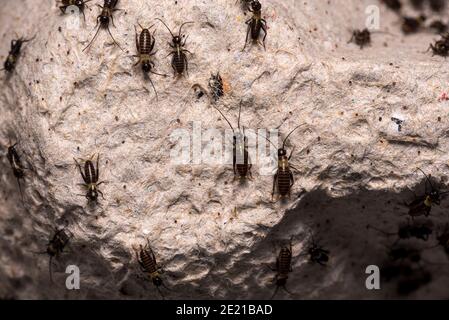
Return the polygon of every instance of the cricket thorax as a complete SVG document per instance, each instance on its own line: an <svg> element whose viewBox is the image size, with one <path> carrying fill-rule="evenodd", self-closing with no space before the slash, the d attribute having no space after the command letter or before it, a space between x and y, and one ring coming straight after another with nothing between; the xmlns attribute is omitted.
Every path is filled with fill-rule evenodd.
<svg viewBox="0 0 449 320"><path fill-rule="evenodd" d="M288 159L285 157L283 157L278 160L278 165L279 169L285 170L289 168Z"/></svg>

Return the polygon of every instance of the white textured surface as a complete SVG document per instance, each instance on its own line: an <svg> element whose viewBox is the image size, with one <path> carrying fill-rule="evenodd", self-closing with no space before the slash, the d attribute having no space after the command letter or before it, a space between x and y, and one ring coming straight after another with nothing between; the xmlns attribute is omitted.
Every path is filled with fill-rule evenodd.
<svg viewBox="0 0 449 320"><path fill-rule="evenodd" d="M414 171L417 166L446 182L448 169L448 102L438 102L439 95L449 89L445 60L423 53L435 36L423 33L403 38L395 15L381 6L381 29L392 34L373 34L373 44L362 51L354 44L347 44L352 29L364 27L366 5L376 1L262 1L268 25L267 52L255 45L242 54L246 18L234 0L196 1L120 1L112 33L129 54L112 47L107 33L102 31L89 52L81 52L92 36L98 9L93 5L86 11L87 25L78 31L66 30L67 16L62 16L52 1L4 1L0 9L0 59L5 59L13 33L30 37L37 31L36 40L25 45L15 73L9 80L3 76L0 91L1 120L0 144L7 146L10 139L20 141L19 151L35 172L29 172L24 185L27 210L22 209L17 186L5 157L1 163L1 197L5 204L0 207L0 294L28 298L160 298L155 288L141 278L131 247L149 238L160 263L166 268L167 298L269 298L275 288L270 282L275 274L262 264L275 262L272 241L286 241L294 234L294 266L287 286L299 298L367 298L396 297L393 284L376 293L365 290L365 266L383 263L388 240L376 233L365 231L368 223L393 231L406 212L401 202L412 199L409 190L421 182L423 177ZM283 132L302 122L308 126L292 135L291 145L297 145L293 160L299 171L290 203L271 203L272 177L255 175L255 179L242 187L234 182L231 166L188 165L175 167L170 164L170 133L177 128L191 129L192 121L201 121L204 128L226 126L204 97L198 101L190 87L197 82L206 87L210 73L219 70L232 89L219 105L227 115L236 115L240 98L245 102L241 120L255 128L274 128L284 122ZM134 23L151 24L159 16L174 29L185 21L196 21L183 29L189 36L186 48L191 51L189 77L180 79L152 77L159 94L159 102L137 68L133 69ZM101 178L109 182L101 187L106 197L97 208L89 208L78 185L81 178L74 165L73 157L89 158L93 153L101 153ZM75 236L69 253L59 258L54 269L58 286L49 286L47 258L30 252L44 249L53 226L67 226ZM308 264L303 256L309 225L332 255L326 268ZM410 296L449 298L447 267L432 266L433 281ZM156 72L172 73L167 53L169 34L159 23L157 35ZM75 293L64 290L64 265L76 264L82 269L81 290ZM435 225L445 223L447 202L433 212ZM437 250L425 250L428 260L445 263L447 258ZM401 134L389 119L396 115L406 120ZM303 187L308 192L300 201L297 197ZM278 298L290 298L280 290Z"/></svg>

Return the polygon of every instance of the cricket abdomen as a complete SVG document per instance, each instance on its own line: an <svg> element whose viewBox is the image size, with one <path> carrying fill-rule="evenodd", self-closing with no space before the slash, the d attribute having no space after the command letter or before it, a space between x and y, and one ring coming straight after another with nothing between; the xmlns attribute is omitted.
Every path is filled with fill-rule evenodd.
<svg viewBox="0 0 449 320"><path fill-rule="evenodd" d="M278 172L277 182L278 186L278 191L281 196L286 196L289 194L291 187L291 175L290 171L287 167L286 169L280 169Z"/></svg>

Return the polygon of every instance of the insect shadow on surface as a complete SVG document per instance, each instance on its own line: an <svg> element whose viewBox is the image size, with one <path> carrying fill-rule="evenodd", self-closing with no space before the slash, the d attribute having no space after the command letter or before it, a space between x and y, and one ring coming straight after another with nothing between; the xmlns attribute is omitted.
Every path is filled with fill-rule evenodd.
<svg viewBox="0 0 449 320"><path fill-rule="evenodd" d="M436 40L435 44L430 44L429 47L425 53L426 53L430 50L432 50L432 56L438 55L446 58L449 54L449 34L447 33L443 35L442 35L440 40Z"/></svg>
<svg viewBox="0 0 449 320"><path fill-rule="evenodd" d="M413 17L403 16L402 19L401 29L404 34L408 35L416 33L420 31L424 28L424 24L427 19L426 15L421 14L421 15L417 17Z"/></svg>
<svg viewBox="0 0 449 320"><path fill-rule="evenodd" d="M397 232L387 232L376 227L369 225L368 224L367 229L372 229L383 234L388 237L392 236L396 236L398 237L395 243L396 243L400 240L415 238L420 240L427 241L433 232L433 225L431 221L427 221L422 223L418 223L417 221L413 221L411 224L409 220L406 224L400 225Z"/></svg>
<svg viewBox="0 0 449 320"><path fill-rule="evenodd" d="M27 42L34 40L36 36L33 37L29 39L26 39L22 37L16 40L12 40L11 42L10 49L9 53L4 63L4 68L0 70L1 71L5 71L10 74L15 70L16 65L21 53L22 45Z"/></svg>
<svg viewBox="0 0 449 320"><path fill-rule="evenodd" d="M440 12L447 7L447 0L429 0L429 4L432 11L433 10L435 12Z"/></svg>
<svg viewBox="0 0 449 320"><path fill-rule="evenodd" d="M10 164L13 174L17 181L19 187L20 195L21 193L22 204L24 204L24 197L22 189L21 182L20 181L25 179L25 170L28 169L24 167L22 163L21 158L16 149L17 143L14 144L9 146L8 149L7 154L7 158Z"/></svg>
<svg viewBox="0 0 449 320"><path fill-rule="evenodd" d="M371 32L366 28L362 30L354 30L351 39L347 42L350 43L354 43L360 47L360 49L362 49L366 46L372 45L371 44Z"/></svg>
<svg viewBox="0 0 449 320"><path fill-rule="evenodd" d="M73 238L73 234L69 231L63 228L59 230L56 228L55 233L52 238L48 242L46 251L40 252L33 252L36 254L45 254L49 255L49 273L51 282L54 283L53 278L52 270L52 266L53 258L57 258L61 254L63 253L64 249L68 244L71 238Z"/></svg>
<svg viewBox="0 0 449 320"><path fill-rule="evenodd" d="M444 248L443 249L445 253L449 258L449 223L446 223L445 228L444 226L443 232L438 232L438 234L436 236L436 240L437 240L436 244L426 249L434 249L438 247Z"/></svg>
<svg viewBox="0 0 449 320"><path fill-rule="evenodd" d="M275 279L274 277L273 281L276 285L275 290L270 299L274 299L280 288L281 288L290 295L293 296L293 294L286 288L289 273L292 272L292 247L293 235L290 239L288 246L283 246L280 251L276 260L276 266L277 267L273 268L269 265L265 265L272 271L276 272Z"/></svg>
<svg viewBox="0 0 449 320"><path fill-rule="evenodd" d="M310 239L308 244L307 245L307 252L305 253L300 254L299 256L308 256L310 262L318 264L322 266L326 266L329 260L330 251L326 249L316 241L314 237L313 232L310 232Z"/></svg>
<svg viewBox="0 0 449 320"><path fill-rule="evenodd" d="M447 255L449 255L449 224L446 224L445 228L443 233L439 234L437 237L438 245L440 245L444 250Z"/></svg>
<svg viewBox="0 0 449 320"><path fill-rule="evenodd" d="M170 33L172 37L172 43L168 43L172 50L166 57L173 55L171 63L174 72L174 76L184 74L185 71L188 76L188 61L187 57L185 53L193 54L191 52L184 48L185 47L188 36L185 37L183 42L182 27L188 24L192 24L195 22L185 22L180 26L178 34L175 36L171 30L163 20L156 18L158 20L164 24L164 25Z"/></svg>
<svg viewBox="0 0 449 320"><path fill-rule="evenodd" d="M378 31L374 31L367 29L369 28L365 28L361 30L360 29L356 29L351 31L351 37L347 44L354 43L359 46L361 50L368 46L371 46L372 42L372 36L378 34L383 34L393 36L395 35L391 33L390 32L377 30Z"/></svg>
<svg viewBox="0 0 449 320"><path fill-rule="evenodd" d="M97 18L97 22L96 26L97 30L94 36L90 42L83 50L83 52L90 48L94 42L98 35L101 29L105 29L107 30L115 45L116 45L123 51L122 47L117 43L110 30L109 25L111 21L115 28L113 13L120 10L115 8L119 0L104 0L104 5L102 6L97 4L102 10L100 14Z"/></svg>
<svg viewBox="0 0 449 320"><path fill-rule="evenodd" d="M434 20L428 25L428 29L429 29L437 34L442 34L448 31L448 25L442 21L440 20Z"/></svg>
<svg viewBox="0 0 449 320"><path fill-rule="evenodd" d="M397 12L401 10L402 6L402 2L399 0L381 0L388 8L392 10Z"/></svg>

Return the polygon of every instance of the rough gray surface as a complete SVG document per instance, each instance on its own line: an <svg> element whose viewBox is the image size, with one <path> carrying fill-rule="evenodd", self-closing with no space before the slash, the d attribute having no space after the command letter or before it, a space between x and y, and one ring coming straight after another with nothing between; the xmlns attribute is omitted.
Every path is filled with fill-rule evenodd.
<svg viewBox="0 0 449 320"><path fill-rule="evenodd" d="M112 33L128 53L112 46L106 31L101 33L89 52L81 52L93 35L98 8L93 5L86 11L87 21L79 30L67 30L68 16L62 16L53 1L5 0L0 8L0 59L5 60L13 34L31 36L37 32L36 40L26 44L15 72L9 79L3 76L0 91L1 120L0 145L8 146L10 139L20 141L18 149L29 167L24 185L25 209L21 204L20 193L5 156L1 164L0 249L0 295L25 299L44 298L160 298L153 285L142 277L131 248L149 239L158 258L166 270L167 298L269 298L275 288L270 282L275 274L263 265L274 262L279 246L274 250L272 241L284 243L294 235L294 261L288 284L293 297L280 290L278 298L397 298L394 282L382 284L382 290L374 292L365 290L365 267L371 264L380 264L386 259L386 247L394 241L366 228L367 223L392 231L408 212L402 203L413 199L409 189L422 188L423 176L415 171L418 166L444 182L448 177L448 104L438 100L449 80L444 59L423 53L436 37L430 34L402 37L396 15L381 7L381 30L390 34L373 34L373 45L363 50L348 42L352 29L364 27L366 6L376 1L343 0L325 1L262 1L269 26L266 51L256 45L241 53L246 30L242 10L233 0L198 1L120 1ZM170 161L170 150L176 145L167 138L177 128L191 129L193 121L201 121L203 127L228 128L205 97L197 100L191 86L198 83L206 87L210 73L220 71L229 87L226 96L219 105L227 115L235 115L243 98L242 121L253 129L282 127L284 132L303 122L306 126L293 134L289 148L296 146L293 161L299 170L291 202L271 202L272 177L258 174L244 186L233 181L232 167L201 165L174 166ZM192 53L188 78L153 78L159 94L159 101L134 64L134 24L150 25L159 16L173 28L188 20L196 23L184 28L189 37L187 47ZM109 183L101 186L106 198L96 207L88 206L85 199L73 158L86 158L101 153L101 177ZM438 248L422 251L433 277L432 281L407 297L411 298L448 298L447 257ZM31 253L43 250L54 227L67 227L75 235L68 253L55 261L55 286L49 282L47 257ZM332 255L327 267L309 264L304 256L310 229ZM171 74L168 53L169 32L158 24L156 71ZM64 269L70 263L81 268L81 291L66 291ZM437 230L447 221L447 201L431 213ZM406 121L402 133L389 119L398 115ZM435 238L418 246L431 247ZM308 192L298 199L303 188Z"/></svg>

